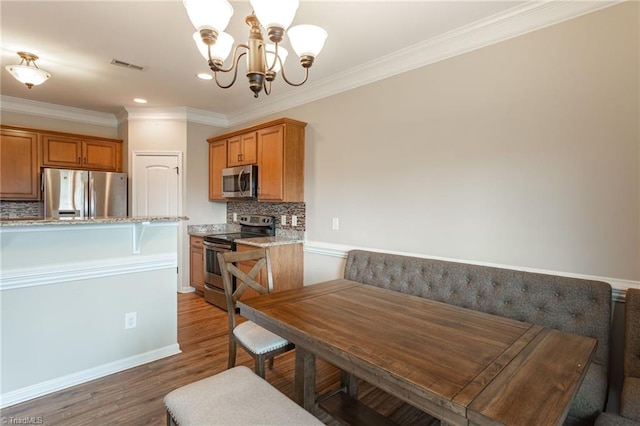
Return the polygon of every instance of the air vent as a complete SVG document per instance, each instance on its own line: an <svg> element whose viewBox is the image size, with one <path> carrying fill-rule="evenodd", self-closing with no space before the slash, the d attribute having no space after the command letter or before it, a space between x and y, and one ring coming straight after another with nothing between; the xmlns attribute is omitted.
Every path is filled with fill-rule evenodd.
<svg viewBox="0 0 640 426"><path fill-rule="evenodd" d="M133 64L128 63L120 60L114 59L112 59L111 64L113 65L134 70L142 71L144 68L141 66Z"/></svg>

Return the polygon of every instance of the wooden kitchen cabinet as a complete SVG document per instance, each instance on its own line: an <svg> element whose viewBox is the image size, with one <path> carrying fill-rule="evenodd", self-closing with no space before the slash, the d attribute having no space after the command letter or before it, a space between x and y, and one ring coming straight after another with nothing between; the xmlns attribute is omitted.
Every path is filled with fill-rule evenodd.
<svg viewBox="0 0 640 426"><path fill-rule="evenodd" d="M287 121L282 123L258 130L258 199L264 201L304 202L304 125Z"/></svg>
<svg viewBox="0 0 640 426"><path fill-rule="evenodd" d="M5 126L1 127L0 145L0 200L40 200L39 160L39 135L35 132Z"/></svg>
<svg viewBox="0 0 640 426"><path fill-rule="evenodd" d="M235 136L227 140L228 148L228 154L227 161L228 167L255 164L257 157L257 135L255 131Z"/></svg>
<svg viewBox="0 0 640 426"><path fill-rule="evenodd" d="M42 165L46 167L54 167L122 172L122 141L113 139L98 138L56 133L56 134L42 134L42 150L43 154Z"/></svg>
<svg viewBox="0 0 640 426"><path fill-rule="evenodd" d="M273 285L272 292L300 288L303 286L303 247L302 243L297 243L293 244L287 244L268 247L272 269ZM236 251L243 251L254 250L258 247L244 244L237 244ZM254 291L250 289L244 293L242 298L255 297L259 295ZM266 288L267 281L263 270L258 281ZM240 269L247 271L251 268L252 264L240 265Z"/></svg>
<svg viewBox="0 0 640 426"><path fill-rule="evenodd" d="M190 285L195 288L197 294L204 295L204 258L203 237L191 235L190 238Z"/></svg>
<svg viewBox="0 0 640 426"><path fill-rule="evenodd" d="M222 195L222 170L227 167L227 154L228 146L226 140L221 140L209 144L209 201L227 201Z"/></svg>
<svg viewBox="0 0 640 426"><path fill-rule="evenodd" d="M210 200L225 200L221 196L217 199L218 187L212 187L212 182L221 181L221 166L218 162L221 154L213 156L213 144L227 142L227 161L226 168L239 164L231 162L232 158L237 160L241 144L246 147L252 145L251 139L248 135L255 135L256 157L253 162L241 164L258 164L258 201L304 202L304 166L305 144L305 129L306 123L286 118L282 118L248 128L207 139L210 145L210 165L209 169L210 191L209 196ZM242 144L243 137L249 142ZM222 148L218 147L216 149L222 152Z"/></svg>

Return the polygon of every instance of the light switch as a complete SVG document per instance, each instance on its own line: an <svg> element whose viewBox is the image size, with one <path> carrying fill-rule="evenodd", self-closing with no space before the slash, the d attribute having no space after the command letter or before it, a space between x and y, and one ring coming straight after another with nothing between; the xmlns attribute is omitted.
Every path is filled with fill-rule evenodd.
<svg viewBox="0 0 640 426"><path fill-rule="evenodd" d="M297 226L297 217L296 215L292 215L291 218L291 226L293 227Z"/></svg>
<svg viewBox="0 0 640 426"><path fill-rule="evenodd" d="M286 226L286 221L287 217L286 215L282 215L281 218L281 224L282 226Z"/></svg>

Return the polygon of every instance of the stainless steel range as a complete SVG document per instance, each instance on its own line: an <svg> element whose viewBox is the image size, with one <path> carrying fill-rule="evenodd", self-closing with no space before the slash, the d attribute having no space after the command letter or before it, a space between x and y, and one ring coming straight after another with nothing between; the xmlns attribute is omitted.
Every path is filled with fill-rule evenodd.
<svg viewBox="0 0 640 426"><path fill-rule="evenodd" d="M205 282L204 293L204 297L206 301L225 310L227 309L223 283L220 268L217 257L218 252L236 251L236 247L235 240L239 239L256 237L275 236L275 218L271 216L257 215L240 215L239 220L241 227L240 232L221 234L216 234L206 235L203 240L204 252L204 278Z"/></svg>

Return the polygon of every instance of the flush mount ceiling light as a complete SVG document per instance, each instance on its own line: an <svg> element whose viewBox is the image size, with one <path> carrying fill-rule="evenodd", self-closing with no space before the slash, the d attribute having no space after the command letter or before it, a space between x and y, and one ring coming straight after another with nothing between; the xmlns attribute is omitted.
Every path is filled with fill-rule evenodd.
<svg viewBox="0 0 640 426"><path fill-rule="evenodd" d="M271 82L276 78L276 74L280 71L285 82L293 86L300 86L307 81L310 68L323 47L327 34L325 30L315 25L297 25L286 31L293 48L300 58L300 63L304 70L304 79L297 83L289 81L284 72L284 63L288 52L280 44L284 37L285 31L293 20L299 4L299 0L250 0L254 12L245 18L246 23L250 26L249 37L247 43L235 45L232 62L227 69L223 65L233 48L234 40L232 36L224 32L233 14L233 9L227 0L184 0L184 5L191 21L197 31L193 36L199 50L208 63L218 86L225 89L230 87L236 82L239 60L246 55L247 75L250 87L256 99L263 88L268 96L271 91ZM218 73L233 72L233 78L229 84L222 84L218 78ZM267 44L263 37L263 27L268 38L274 44Z"/></svg>
<svg viewBox="0 0 640 426"><path fill-rule="evenodd" d="M7 71L15 78L19 81L24 84L30 89L35 85L40 85L52 76L47 72L39 68L38 67L35 62L38 58L38 56L34 54L21 51L17 53L20 57L22 59L19 65L12 65L6 66ZM26 61L26 65L22 65L25 63Z"/></svg>

